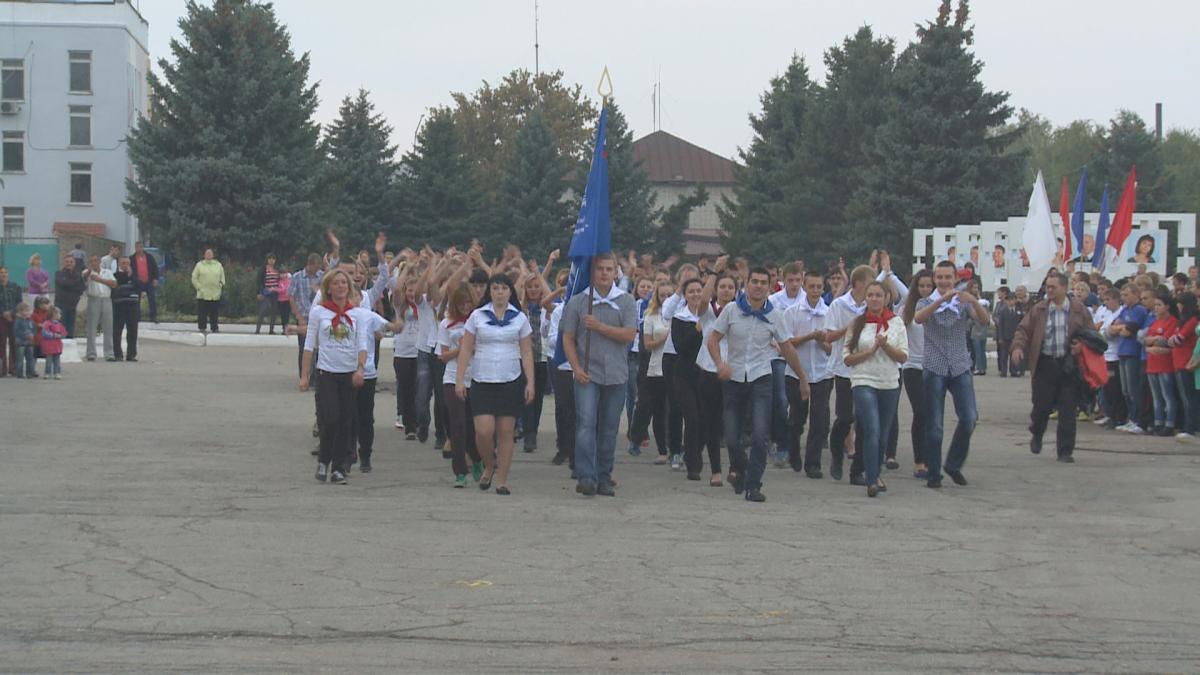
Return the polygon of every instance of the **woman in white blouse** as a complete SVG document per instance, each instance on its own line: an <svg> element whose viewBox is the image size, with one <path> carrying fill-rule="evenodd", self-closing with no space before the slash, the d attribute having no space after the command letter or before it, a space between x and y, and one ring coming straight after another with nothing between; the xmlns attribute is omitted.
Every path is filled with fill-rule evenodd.
<svg viewBox="0 0 1200 675"><path fill-rule="evenodd" d="M393 367L397 382L396 394L397 408L395 424L396 430L407 431L406 440L416 440L418 425L416 401L416 392L418 365L418 337L423 313L432 313L433 309L423 296L417 295L417 279L403 273L398 280L392 294L392 302L397 316L404 320L404 328L393 335Z"/></svg>
<svg viewBox="0 0 1200 675"><path fill-rule="evenodd" d="M667 400L668 382L664 375L663 362L664 349L670 333L670 320L662 315L664 302L673 296L674 288L669 282L664 281L658 285L648 307L643 320L641 335L641 353L649 357L645 376L639 383L633 421L630 427L629 438L631 447L638 447L650 437L648 431L653 420L653 431L658 450L658 456L654 464L667 464Z"/></svg>
<svg viewBox="0 0 1200 675"><path fill-rule="evenodd" d="M473 460L470 469L476 483L483 477L484 465L476 447L475 432L470 402L455 395L459 352L466 321L475 309L476 303L470 287L465 284L460 285L450 292L445 318L440 322L438 336L438 354L445 367L442 380L443 396L447 409L447 431L450 438L452 469L455 475L454 488L465 488L467 480L467 455ZM470 383L470 373L464 375L464 382Z"/></svg>
<svg viewBox="0 0 1200 675"><path fill-rule="evenodd" d="M300 391L307 391L310 385L309 376L314 350L318 351L317 374L317 397L320 444L316 479L323 482L327 479L336 484L344 484L353 458L355 433L356 389L363 387L368 350L373 347L373 333L351 317L350 312L354 307L352 295L353 284L349 274L341 270L333 270L322 279L321 286L323 301L310 309L300 381Z"/></svg>
<svg viewBox="0 0 1200 675"><path fill-rule="evenodd" d="M471 374L470 399L476 434L476 445L485 465L485 473L479 484L481 490L490 489L494 478L497 484L496 494L509 495L508 475L512 460L516 419L534 397L532 331L527 317L515 303L519 303L511 280L504 274L492 276L482 304L468 318L460 345L456 377L456 395L461 399L467 399L466 372ZM493 454L497 457L498 466L494 463Z"/></svg>
<svg viewBox="0 0 1200 675"><path fill-rule="evenodd" d="M874 497L887 487L880 477L882 465L881 452L884 436L890 428L895 415L900 391L899 367L907 358L908 344L904 321L888 308L888 294L881 282L873 281L866 288L866 310L849 325L849 335L844 344L843 353L844 362L850 369L851 390L862 436L863 458L869 497Z"/></svg>

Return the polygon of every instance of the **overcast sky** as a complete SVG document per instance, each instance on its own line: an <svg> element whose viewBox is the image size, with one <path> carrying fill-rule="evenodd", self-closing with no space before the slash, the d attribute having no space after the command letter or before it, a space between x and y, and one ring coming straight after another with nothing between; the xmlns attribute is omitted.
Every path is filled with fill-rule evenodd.
<svg viewBox="0 0 1200 675"><path fill-rule="evenodd" d="M651 106L653 82L660 71L663 90L662 129L728 157L751 139L747 115L759 110L759 96L795 52L807 58L815 77L823 77L822 52L864 24L904 45L914 36L914 24L934 17L939 0L603 0L539 0L541 69L559 70L594 96L601 68L609 66L618 98L638 138L654 130ZM1164 127L1200 129L1200 88L1195 84L1200 55L1194 31L1200 22L1200 4L1187 0L1142 0L1132 3L1109 0L976 0L972 5L976 54L985 64L983 79L987 87L1011 92L1011 104L1043 114L1059 125L1078 118L1106 122L1119 107L1137 111L1152 127L1155 101L1165 104ZM516 67L534 68L534 0L341 0L277 0L276 13L290 31L295 51L311 53L313 78L320 82L319 122L333 119L340 99L364 86L394 128L396 144L406 151L423 111L433 105L448 103L451 91L474 91L483 79L494 83ZM152 58L169 57L169 40L177 35L185 0L140 0L141 10L150 24Z"/></svg>

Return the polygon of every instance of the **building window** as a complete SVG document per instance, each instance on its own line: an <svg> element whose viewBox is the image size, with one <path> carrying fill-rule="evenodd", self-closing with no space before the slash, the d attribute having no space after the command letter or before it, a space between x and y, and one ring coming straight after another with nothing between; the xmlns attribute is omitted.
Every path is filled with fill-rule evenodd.
<svg viewBox="0 0 1200 675"><path fill-rule="evenodd" d="M87 51L69 51L69 92L73 94L92 94L92 53Z"/></svg>
<svg viewBox="0 0 1200 675"><path fill-rule="evenodd" d="M70 167L70 204L87 205L92 204L92 163L79 163L71 162Z"/></svg>
<svg viewBox="0 0 1200 675"><path fill-rule="evenodd" d="M22 207L4 207L2 212L3 214L3 235L5 240L20 240L24 238L25 220L25 209Z"/></svg>
<svg viewBox="0 0 1200 675"><path fill-rule="evenodd" d="M0 171L7 172L24 172L24 132L16 131L4 131L2 137L2 162L0 162Z"/></svg>
<svg viewBox="0 0 1200 675"><path fill-rule="evenodd" d="M11 101L24 101L24 67L23 60L17 59L0 60L0 100Z"/></svg>
<svg viewBox="0 0 1200 675"><path fill-rule="evenodd" d="M88 147L92 145L91 134L91 106L79 106L73 105L69 106L70 116L70 146L77 147Z"/></svg>

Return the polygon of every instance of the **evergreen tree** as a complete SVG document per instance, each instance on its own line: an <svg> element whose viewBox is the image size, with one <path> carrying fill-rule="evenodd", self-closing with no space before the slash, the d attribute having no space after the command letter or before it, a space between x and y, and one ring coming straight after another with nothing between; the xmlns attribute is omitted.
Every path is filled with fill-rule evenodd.
<svg viewBox="0 0 1200 675"><path fill-rule="evenodd" d="M674 255L682 255L685 250L685 240L684 233L688 226L690 215L693 210L707 203L709 199L709 193L702 185L697 184L693 192L681 195L675 203L662 211L660 225L655 229L651 250L657 259L666 259Z"/></svg>
<svg viewBox="0 0 1200 675"><path fill-rule="evenodd" d="M609 169L610 215L614 250L634 249L643 251L654 238L654 227L662 211L655 206L653 192L645 171L634 158L632 133L623 114L617 104L610 99L608 103L607 130L607 146ZM586 183L586 170L580 175ZM582 195L582 186L578 192Z"/></svg>
<svg viewBox="0 0 1200 675"><path fill-rule="evenodd" d="M895 251L909 251L912 229L979 222L1021 212L1027 190L1022 183L1023 155L1008 152L1020 131L1002 128L1014 111L1007 103L1008 93L986 91L980 79L983 64L969 51L973 35L967 24L968 4L962 0L951 23L950 0L943 0L937 20L919 29L918 38L898 58L887 110L888 119L876 132L860 177L862 181L847 210L854 227L850 231L853 250L860 255L878 246Z"/></svg>
<svg viewBox="0 0 1200 675"><path fill-rule="evenodd" d="M336 201L338 228L343 244L350 248L369 247L377 232L390 230L398 220L396 182L399 165L396 159L396 147L390 143L392 129L376 111L365 90L360 89L356 97L346 97L342 102L337 120L327 127L323 148L328 159L329 173Z"/></svg>
<svg viewBox="0 0 1200 675"><path fill-rule="evenodd" d="M566 163L560 154L558 145L540 109L535 107L526 118L513 142L514 150L508 167L501 179L497 205L497 220L508 241L517 243L527 252L540 259L553 249L566 246L570 239L572 221L569 203L563 199L566 188Z"/></svg>
<svg viewBox="0 0 1200 675"><path fill-rule="evenodd" d="M801 227L810 222L819 205L805 169L806 150L803 146L817 87L810 79L807 66L802 58L794 56L785 74L772 79L770 89L761 97L762 113L749 116L754 136L748 149L738 151L742 163L734 167L735 178L734 199L725 198L718 210L723 229L722 241L725 252L759 261L774 261L784 252L800 250L806 240Z"/></svg>
<svg viewBox="0 0 1200 675"><path fill-rule="evenodd" d="M1170 202L1166 209L1188 213L1200 213L1200 134L1194 131L1180 130L1171 130L1160 145L1160 153L1163 159L1164 171L1169 177L1171 192Z"/></svg>
<svg viewBox="0 0 1200 675"><path fill-rule="evenodd" d="M1166 210L1171 200L1170 177L1166 174L1160 151L1161 144L1138 114L1122 109L1111 121L1103 141L1099 157L1089 167L1089 183L1095 175L1096 184L1106 183L1119 194L1131 167L1137 166L1137 190L1136 199L1138 211L1148 212Z"/></svg>
<svg viewBox="0 0 1200 675"><path fill-rule="evenodd" d="M306 251L320 236L322 164L318 146L319 126L312 120L317 104L316 86L309 84L309 56L294 56L286 29L278 23L272 5L254 0L215 0L211 7L189 0L180 26L182 37L170 43L175 62L159 61L162 76L150 73L150 115L139 120L129 137L129 153L137 178L128 181L127 209L139 218L144 231L184 259L199 255L201 247L212 245L243 260L259 261L268 250L284 255Z"/></svg>
<svg viewBox="0 0 1200 675"><path fill-rule="evenodd" d="M400 197L405 205L406 217L397 230L402 243L408 245L431 244L436 246L463 245L475 236L485 240L490 233L481 231L478 226L481 197L476 181L473 164L463 151L455 125L453 112L447 108L436 108L430 110L411 151L405 154L401 163Z"/></svg>

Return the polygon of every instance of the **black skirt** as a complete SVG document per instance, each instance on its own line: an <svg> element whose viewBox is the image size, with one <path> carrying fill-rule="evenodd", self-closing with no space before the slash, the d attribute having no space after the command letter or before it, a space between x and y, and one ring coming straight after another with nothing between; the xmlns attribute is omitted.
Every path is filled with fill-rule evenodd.
<svg viewBox="0 0 1200 675"><path fill-rule="evenodd" d="M524 392L526 379L523 374L515 380L505 383L485 383L473 380L468 393L472 416L520 417L525 409Z"/></svg>

